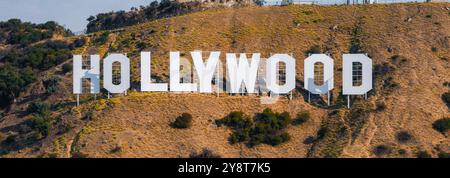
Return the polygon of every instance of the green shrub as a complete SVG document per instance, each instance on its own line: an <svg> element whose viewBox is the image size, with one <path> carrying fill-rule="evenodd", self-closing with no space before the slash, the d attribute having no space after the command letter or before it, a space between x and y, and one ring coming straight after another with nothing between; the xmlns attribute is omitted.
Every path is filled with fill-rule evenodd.
<svg viewBox="0 0 450 178"><path fill-rule="evenodd" d="M411 140L412 139L412 135L405 131L401 131L397 133L396 136L397 141L401 143L405 143Z"/></svg>
<svg viewBox="0 0 450 178"><path fill-rule="evenodd" d="M65 63L62 67L62 71L64 74L68 74L67 73L72 71L73 67L72 64L68 63Z"/></svg>
<svg viewBox="0 0 450 178"><path fill-rule="evenodd" d="M51 117L51 113L50 106L48 103L37 101L39 102L34 102L29 105L27 109L27 112L33 115L31 119L30 126L33 129L40 135L38 136L34 136L39 139L47 136L49 132L53 118Z"/></svg>
<svg viewBox="0 0 450 178"><path fill-rule="evenodd" d="M37 101L38 102L33 102L28 106L27 111L28 113L40 115L49 115L50 113L50 104L49 104L45 102Z"/></svg>
<svg viewBox="0 0 450 178"><path fill-rule="evenodd" d="M303 142L303 144L309 145L310 144L314 143L315 139L313 136L309 136L306 138L305 139Z"/></svg>
<svg viewBox="0 0 450 178"><path fill-rule="evenodd" d="M48 135L51 125L51 119L52 118L39 115L34 115L32 119L31 120L31 124L30 126L44 137L45 137Z"/></svg>
<svg viewBox="0 0 450 178"><path fill-rule="evenodd" d="M218 120L215 121L216 125L221 126L221 125L225 125L229 127L236 128L247 128L252 126L253 125L253 121L241 111L234 111L235 112L231 112L229 115L222 119Z"/></svg>
<svg viewBox="0 0 450 178"><path fill-rule="evenodd" d="M51 94L55 93L58 89L58 82L60 81L60 77L56 76L53 76L47 80L46 79L43 83L46 90L46 94Z"/></svg>
<svg viewBox="0 0 450 178"><path fill-rule="evenodd" d="M9 65L7 65L3 67L0 67L0 107L4 107L9 105L10 104L11 104L15 97L17 97L21 91L23 91L27 85L35 81L36 79L36 74L29 68L28 67L20 70L16 68Z"/></svg>
<svg viewBox="0 0 450 178"><path fill-rule="evenodd" d="M444 152L440 152L438 155L439 158L450 158L450 153Z"/></svg>
<svg viewBox="0 0 450 178"><path fill-rule="evenodd" d="M431 50L433 52L437 52L438 50L438 48L436 47L432 47Z"/></svg>
<svg viewBox="0 0 450 178"><path fill-rule="evenodd" d="M293 121L293 125L300 125L310 120L311 117L309 112L305 111L301 112L300 111L297 115L296 119Z"/></svg>
<svg viewBox="0 0 450 178"><path fill-rule="evenodd" d="M93 116L93 111L89 110L88 112L87 110L83 118L85 120L91 120Z"/></svg>
<svg viewBox="0 0 450 178"><path fill-rule="evenodd" d="M389 154L393 151L392 150L391 146L387 145L379 145L377 146L373 149L373 153L378 156L384 156Z"/></svg>
<svg viewBox="0 0 450 178"><path fill-rule="evenodd" d="M183 129L191 127L192 121L192 116L188 113L183 113L181 116L177 117L175 121L172 123L172 127L174 128L178 128Z"/></svg>
<svg viewBox="0 0 450 178"><path fill-rule="evenodd" d="M246 142L249 147L255 146L263 143L275 146L290 140L290 136L284 130L292 121L290 116L288 112L279 113L267 108L261 113L256 115L253 120L242 112L238 111L232 112L228 115L222 119L216 120L216 124L219 126L225 125L232 128L233 131L229 138L231 144L242 142Z"/></svg>
<svg viewBox="0 0 450 178"><path fill-rule="evenodd" d="M448 92L447 92L443 94L442 95L441 97L444 102L448 105L450 106L450 91Z"/></svg>
<svg viewBox="0 0 450 178"><path fill-rule="evenodd" d="M428 18L432 18L432 14L428 14L424 17Z"/></svg>
<svg viewBox="0 0 450 178"><path fill-rule="evenodd" d="M426 151L419 151L416 156L418 157L416 158L432 158L432 156Z"/></svg>
<svg viewBox="0 0 450 178"><path fill-rule="evenodd" d="M444 118L440 119L434 122L432 125L434 129L442 133L446 133L449 129L450 131L450 118Z"/></svg>

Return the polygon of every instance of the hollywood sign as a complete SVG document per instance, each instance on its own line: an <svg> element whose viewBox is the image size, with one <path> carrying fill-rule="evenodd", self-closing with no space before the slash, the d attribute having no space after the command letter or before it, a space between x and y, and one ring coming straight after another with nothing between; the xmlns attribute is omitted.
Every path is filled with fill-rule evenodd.
<svg viewBox="0 0 450 178"><path fill-rule="evenodd" d="M270 93L277 94L289 94L296 86L296 60L291 56L287 54L275 54L265 60L265 72L259 72L262 62L260 53L253 53L250 60L244 53L238 55L234 53L227 53L226 58L227 84L226 82L227 93L255 93L260 91L261 85L257 85L257 77L264 77L265 87ZM146 92L190 92L213 93L212 85L213 77L219 78L218 74L220 62L220 52L210 52L208 59L204 59L201 51L195 51L190 53L199 82L193 82L187 83L180 81L180 52L170 52L170 79L169 83L158 83L152 82L151 75L151 52L141 52L140 65L141 78L140 85L140 90ZM343 74L342 79L343 95L364 95L372 89L372 60L364 54L343 54L342 59L342 68ZM306 90L313 94L326 94L334 88L334 60L325 54L312 54L304 60L304 86ZM130 60L126 55L114 53L109 55L103 59L103 87L110 93L125 93L130 87ZM81 55L74 55L73 60L73 93L78 95L82 93L82 79L90 79L90 93L95 94L100 92L100 59L99 55L90 55L90 69L83 69ZM113 82L113 63L120 63L120 83L118 84ZM279 63L283 63L285 67L284 71L285 75L283 84L279 84ZM317 75L317 63L321 69L320 75ZM321 83L314 82L319 79Z"/></svg>

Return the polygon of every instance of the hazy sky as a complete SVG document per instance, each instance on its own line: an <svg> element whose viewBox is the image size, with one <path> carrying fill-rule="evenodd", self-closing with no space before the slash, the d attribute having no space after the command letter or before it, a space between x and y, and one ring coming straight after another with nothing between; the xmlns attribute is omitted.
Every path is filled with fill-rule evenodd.
<svg viewBox="0 0 450 178"><path fill-rule="evenodd" d="M105 12L121 10L128 10L132 7L137 7L141 5L149 5L153 0L0 0L0 21L5 21L11 18L18 18L24 21L30 21L34 23L40 23L52 20L57 22L60 24L65 26L74 32L83 31L87 23L86 19L91 15L97 14L101 12Z"/></svg>

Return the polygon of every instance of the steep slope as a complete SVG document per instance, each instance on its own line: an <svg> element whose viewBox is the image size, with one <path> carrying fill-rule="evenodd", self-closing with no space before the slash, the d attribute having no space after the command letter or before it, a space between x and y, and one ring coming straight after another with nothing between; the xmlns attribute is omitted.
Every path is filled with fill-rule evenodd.
<svg viewBox="0 0 450 178"><path fill-rule="evenodd" d="M450 140L447 133L442 134L432 128L432 122L450 115L449 109L441 99L441 95L450 89L442 84L450 79L450 3L426 4L404 4L349 6L311 6L249 7L211 10L147 22L117 31L95 33L87 35L88 45L73 50L77 54L124 52L132 59L132 73L133 87L126 97L118 95L108 100L104 94L97 96L83 95L81 107L74 106L74 97L71 93L71 74L63 75L57 92L49 96L40 96L36 90L42 83L36 83L25 92L0 121L2 155L6 157L33 157L38 156L83 157L186 157L191 153L207 148L224 157L414 157L420 151L426 151L436 157L438 152L450 152ZM203 94L145 93L135 92L139 85L139 50L152 51L152 72L162 81L168 81L168 52L178 50L185 53L198 49L203 51L240 52L260 52L264 58L273 53L291 53L296 59L298 86L292 101L283 96L274 104L262 104L258 96L219 96ZM227 140L232 130L225 127L216 127L214 120L222 118L232 111L240 110L250 115L262 112L267 107L279 112L286 111L293 116L301 111L310 111L313 119L299 126L289 126L287 130L291 137L290 141L277 146L263 145L249 148L243 144L230 145ZM366 101L358 97L353 98L354 103L351 109L345 109L341 95L342 54L350 52L365 52L374 60L375 78L375 87ZM324 106L319 96L314 96L312 105L305 101L303 89L303 60L313 47L330 54L335 61L335 85L331 107ZM53 104L51 108L51 128L47 137L32 140L33 129L27 124L33 116L26 112L28 105L37 100L43 100ZM171 128L169 124L184 111L193 115L193 127L183 130ZM413 137L405 142L399 142L397 136L400 131L406 132ZM59 68L48 72L46 76L56 75ZM316 138L310 143L304 141L309 135Z"/></svg>

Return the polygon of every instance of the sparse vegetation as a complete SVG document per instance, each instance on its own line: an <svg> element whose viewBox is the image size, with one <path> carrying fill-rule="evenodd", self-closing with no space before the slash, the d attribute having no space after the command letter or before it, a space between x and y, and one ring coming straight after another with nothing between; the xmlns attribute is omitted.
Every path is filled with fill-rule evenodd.
<svg viewBox="0 0 450 178"><path fill-rule="evenodd" d="M361 38L363 38L364 34L362 27L363 26L363 22L362 18L359 18L357 23L355 25L352 30L351 36L351 41L349 51L351 53L364 53L363 46L362 42L365 41Z"/></svg>
<svg viewBox="0 0 450 178"><path fill-rule="evenodd" d="M383 102L377 102L376 106L376 110L377 112L381 112L385 110L386 108L386 104Z"/></svg>
<svg viewBox="0 0 450 178"><path fill-rule="evenodd" d="M352 131L352 137L353 141L359 134L362 128L364 127L368 120L368 114L373 111L372 108L369 103L365 102L362 100L356 100L352 106L349 113L347 114L346 119L346 120L350 127Z"/></svg>
<svg viewBox="0 0 450 178"><path fill-rule="evenodd" d="M50 129L53 118L51 117L50 106L48 103L40 102L35 102L31 104L30 104L28 108L27 109L28 112L33 114L32 117L30 124L30 127L34 129L38 135L34 136L38 139L45 137L49 134L49 129Z"/></svg>
<svg viewBox="0 0 450 178"><path fill-rule="evenodd" d="M403 149L399 149L398 152L399 155L404 156L407 154L407 150Z"/></svg>
<svg viewBox="0 0 450 178"><path fill-rule="evenodd" d="M311 140L313 144L308 154L308 157L317 157L324 158L322 157L331 158L337 158L342 154L344 146L348 144L350 137L351 132L346 125L346 122L344 121L345 113L339 110L333 110L327 115L329 116L324 118L315 138L315 139Z"/></svg>
<svg viewBox="0 0 450 178"><path fill-rule="evenodd" d="M396 55L391 56L391 60L393 64L400 65L407 62L408 60L405 56L399 55L398 54Z"/></svg>
<svg viewBox="0 0 450 178"><path fill-rule="evenodd" d="M431 154L430 154L426 151L420 151L416 154L417 158L432 158Z"/></svg>
<svg viewBox="0 0 450 178"><path fill-rule="evenodd" d="M444 134L448 131L450 130L450 118L443 118L441 119L440 119L434 122L432 125L434 129Z"/></svg>
<svg viewBox="0 0 450 178"><path fill-rule="evenodd" d="M108 31L106 31L102 33L97 37L93 40L93 44L96 45L101 45L105 44L108 40L110 32Z"/></svg>
<svg viewBox="0 0 450 178"><path fill-rule="evenodd" d="M296 119L294 120L293 121L293 125L300 125L310 120L311 117L309 112L305 111L301 112L300 111L297 115Z"/></svg>
<svg viewBox="0 0 450 178"><path fill-rule="evenodd" d="M60 81L60 77L58 76L54 76L50 77L47 81L46 79L43 83L46 90L46 94L51 94L55 93L58 89L58 82Z"/></svg>
<svg viewBox="0 0 450 178"><path fill-rule="evenodd" d="M383 82L383 89L385 89L387 91L392 91L397 88L400 87L399 83L396 82L393 77L387 77Z"/></svg>
<svg viewBox="0 0 450 178"><path fill-rule="evenodd" d="M191 158L221 158L221 156L217 154L215 154L212 150L205 148L200 152L198 154L197 152L193 152L188 156Z"/></svg>
<svg viewBox="0 0 450 178"><path fill-rule="evenodd" d="M306 52L305 50L305 56L307 56L311 54L319 54L321 53L321 49L319 45L313 45L315 46L311 46Z"/></svg>
<svg viewBox="0 0 450 178"><path fill-rule="evenodd" d="M401 143L406 143L408 142L412 139L412 135L406 131L401 131L397 133L396 136L397 141Z"/></svg>
<svg viewBox="0 0 450 178"><path fill-rule="evenodd" d="M450 153L444 152L440 152L438 155L439 158L450 158Z"/></svg>
<svg viewBox="0 0 450 178"><path fill-rule="evenodd" d="M373 152L376 156L380 157L385 156L391 154L392 150L392 147L389 145L380 145L376 146L373 150Z"/></svg>
<svg viewBox="0 0 450 178"><path fill-rule="evenodd" d="M177 117L175 121L171 124L173 128L185 129L191 127L192 123L192 115L188 113L183 113L181 116Z"/></svg>

